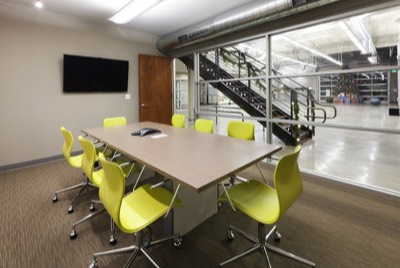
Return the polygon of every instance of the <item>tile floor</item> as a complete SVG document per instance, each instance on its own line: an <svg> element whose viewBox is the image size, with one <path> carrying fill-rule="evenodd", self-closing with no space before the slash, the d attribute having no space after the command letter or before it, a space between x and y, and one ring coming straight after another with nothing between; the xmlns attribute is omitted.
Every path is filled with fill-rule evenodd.
<svg viewBox="0 0 400 268"><path fill-rule="evenodd" d="M336 105L337 111L337 117L328 123L380 129L394 129L399 132L394 134L381 133L373 131L363 131L333 128L329 127L317 127L315 137L302 145L302 152L299 159L300 166L303 171L321 175L326 178L338 180L349 183L400 196L400 116L389 116L389 105L374 105ZM219 117L215 126L215 133L226 135L227 122L232 119ZM260 124L256 124L256 140L265 141L265 132ZM278 157L293 148L284 146L282 151L274 156ZM282 144L279 139L273 137L273 143ZM189 122L190 127L194 122Z"/></svg>

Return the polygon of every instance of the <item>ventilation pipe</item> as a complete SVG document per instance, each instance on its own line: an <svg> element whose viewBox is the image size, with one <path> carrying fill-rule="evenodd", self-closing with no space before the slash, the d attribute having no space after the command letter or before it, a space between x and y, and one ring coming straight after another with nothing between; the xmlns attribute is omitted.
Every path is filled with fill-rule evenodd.
<svg viewBox="0 0 400 268"><path fill-rule="evenodd" d="M263 0L250 3L251 4L234 9L218 16L200 23L172 33L160 38L156 44L157 49L162 53L169 54L175 50L195 43L200 42L246 29L286 16L306 10L334 2L340 0Z"/></svg>

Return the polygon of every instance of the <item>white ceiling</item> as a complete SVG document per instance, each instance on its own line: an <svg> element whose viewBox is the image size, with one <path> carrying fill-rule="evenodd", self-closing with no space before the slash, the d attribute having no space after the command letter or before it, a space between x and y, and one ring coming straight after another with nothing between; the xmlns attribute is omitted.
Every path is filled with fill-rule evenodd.
<svg viewBox="0 0 400 268"><path fill-rule="evenodd" d="M111 22L107 20L131 0L41 0L44 6L42 10L35 8L34 3L37 0L0 0L0 16L13 16L30 20L54 23L57 19L70 24L72 19L75 24L80 22L105 27L113 27L124 30L127 32L140 33L158 37L162 36L175 31L198 23L202 21L238 7L256 1L253 0L165 0L157 6L133 20L129 23L125 25L115 25Z"/></svg>
<svg viewBox="0 0 400 268"><path fill-rule="evenodd" d="M37 23L45 23L57 26L94 29L108 32L110 34L137 41L154 42L160 37L225 13L233 9L237 10L241 7L260 0L165 0L157 6L125 25L118 25L107 20L131 0L41 0L44 5L44 9L37 9L34 4L35 0L0 0L0 17L12 17ZM338 50L347 51L354 51L358 50L335 21L331 23L322 24L306 29L293 32L289 35L304 45L321 50L325 53L333 53ZM364 15L364 21L376 47L400 45L400 5L382 11ZM297 52L291 47L284 46L281 42L279 46L273 47L284 55L288 55Z"/></svg>

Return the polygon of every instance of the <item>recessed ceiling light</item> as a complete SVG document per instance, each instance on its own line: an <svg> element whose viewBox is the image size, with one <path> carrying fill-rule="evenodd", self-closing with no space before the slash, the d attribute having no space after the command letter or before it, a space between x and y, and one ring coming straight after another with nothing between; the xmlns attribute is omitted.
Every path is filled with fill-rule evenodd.
<svg viewBox="0 0 400 268"><path fill-rule="evenodd" d="M35 2L35 6L38 8L43 8L43 5L41 1L40 0L36 0Z"/></svg>
<svg viewBox="0 0 400 268"><path fill-rule="evenodd" d="M133 0L123 7L120 11L110 18L108 19L111 21L118 24L123 24L127 23L131 20L147 11L164 0Z"/></svg>

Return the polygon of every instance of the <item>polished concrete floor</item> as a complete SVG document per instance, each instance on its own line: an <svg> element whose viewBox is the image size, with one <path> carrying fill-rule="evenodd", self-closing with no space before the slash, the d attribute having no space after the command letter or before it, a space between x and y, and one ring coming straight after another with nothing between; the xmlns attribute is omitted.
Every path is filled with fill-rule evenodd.
<svg viewBox="0 0 400 268"><path fill-rule="evenodd" d="M328 121L329 125L334 123L343 125L381 129L396 129L398 133L393 134L365 131L342 129L327 127L317 127L315 137L302 145L302 150L299 160L300 167L303 171L320 175L326 178L337 180L400 196L400 116L389 116L389 105L349 105L337 104L337 118ZM212 120L216 121L214 132L219 134L226 135L227 122L232 119L219 117L217 121L215 116ZM265 133L261 125L256 122L256 141L265 141ZM278 153L273 157L277 158L293 148L283 145L283 150ZM274 137L272 143L284 145L280 140ZM189 126L193 123L189 122Z"/></svg>

